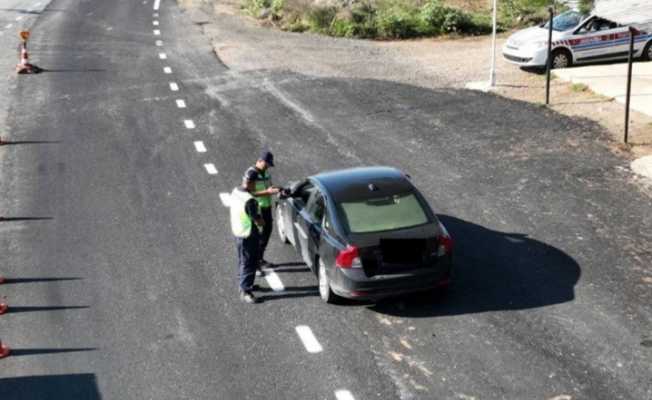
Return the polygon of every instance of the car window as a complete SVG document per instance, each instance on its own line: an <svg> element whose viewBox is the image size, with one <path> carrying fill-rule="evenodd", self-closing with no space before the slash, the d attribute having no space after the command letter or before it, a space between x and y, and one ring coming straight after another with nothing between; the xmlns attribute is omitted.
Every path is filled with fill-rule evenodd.
<svg viewBox="0 0 652 400"><path fill-rule="evenodd" d="M430 222L423 205L414 193L410 192L402 194L398 194L359 201L347 202L342 202L339 206L341 211L343 224L350 233L366 233L393 230L407 228L425 224Z"/></svg>
<svg viewBox="0 0 652 400"><path fill-rule="evenodd" d="M306 181L306 182L300 185L293 196L297 202L298 205L302 207L308 204L309 198L316 190L313 185L310 181Z"/></svg>
<svg viewBox="0 0 652 400"><path fill-rule="evenodd" d="M586 16L576 11L569 11L561 14L553 18L553 30L558 31L564 31L575 28ZM542 26L547 29L549 26L549 22Z"/></svg>
<svg viewBox="0 0 652 400"><path fill-rule="evenodd" d="M321 225L324 215L325 210L325 206L324 199L321 193L317 190L315 190L308 202L306 210L312 221Z"/></svg>

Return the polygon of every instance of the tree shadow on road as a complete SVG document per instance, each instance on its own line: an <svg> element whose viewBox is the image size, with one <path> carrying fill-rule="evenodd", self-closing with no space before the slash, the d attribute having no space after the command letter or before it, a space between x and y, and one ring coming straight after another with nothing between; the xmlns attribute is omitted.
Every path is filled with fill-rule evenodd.
<svg viewBox="0 0 652 400"><path fill-rule="evenodd" d="M437 300L435 296L414 295L383 301L369 308L380 313L408 317L425 317L469 314L490 311L530 309L567 302L574 299L574 288L581 274L580 267L574 259L559 249L528 237L524 234L499 232L454 217L442 215L440 219L452 235L455 243L454 258L453 283L445 299Z"/></svg>

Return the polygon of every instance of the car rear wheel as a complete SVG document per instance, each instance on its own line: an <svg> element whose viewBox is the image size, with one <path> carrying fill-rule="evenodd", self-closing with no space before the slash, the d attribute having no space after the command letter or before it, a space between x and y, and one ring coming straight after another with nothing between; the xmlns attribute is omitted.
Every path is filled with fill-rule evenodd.
<svg viewBox="0 0 652 400"><path fill-rule="evenodd" d="M286 244L290 243L287 237L286 231L285 228L285 220L284 220L281 207L277 207L277 218L276 222L278 234L281 241Z"/></svg>
<svg viewBox="0 0 652 400"><path fill-rule="evenodd" d="M566 50L563 49L559 49L552 52L552 68L554 69L567 68L572 66L572 57L570 53Z"/></svg>
<svg viewBox="0 0 652 400"><path fill-rule="evenodd" d="M646 45L646 46L643 52L642 58L646 61L652 61L652 41Z"/></svg>
<svg viewBox="0 0 652 400"><path fill-rule="evenodd" d="M341 298L334 293L331 289L329 279L326 270L326 266L320 258L319 261L318 273L319 289L319 294L323 301L330 304L334 304L338 303Z"/></svg>

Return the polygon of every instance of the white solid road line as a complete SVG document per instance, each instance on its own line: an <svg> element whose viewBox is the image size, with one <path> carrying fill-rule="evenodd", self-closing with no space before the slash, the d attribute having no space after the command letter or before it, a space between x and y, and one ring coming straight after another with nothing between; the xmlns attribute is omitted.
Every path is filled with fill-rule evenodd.
<svg viewBox="0 0 652 400"><path fill-rule="evenodd" d="M153 34L158 36L159 35L161 34L160 30L156 29L154 31L153 29Z"/></svg>
<svg viewBox="0 0 652 400"><path fill-rule="evenodd" d="M153 6L153 8L156 12L159 8L160 4L160 0L155 0Z"/></svg>
<svg viewBox="0 0 652 400"><path fill-rule="evenodd" d="M16 17L15 21L19 21L23 19L23 16L20 16Z"/></svg>
<svg viewBox="0 0 652 400"><path fill-rule="evenodd" d="M195 121L189 120L184 120L184 124L187 129L194 129L196 126L194 122Z"/></svg>
<svg viewBox="0 0 652 400"><path fill-rule="evenodd" d="M195 141L194 144L196 151L200 153L205 153L207 150L203 142L204 141Z"/></svg>
<svg viewBox="0 0 652 400"><path fill-rule="evenodd" d="M167 59L167 57L166 53L159 53L159 58L163 60Z"/></svg>
<svg viewBox="0 0 652 400"><path fill-rule="evenodd" d="M295 328L298 335L304 345L306 349L309 353L319 353L323 351L322 347L314 335L310 327L304 325L300 325Z"/></svg>
<svg viewBox="0 0 652 400"><path fill-rule="evenodd" d="M206 163L208 164L204 164L204 166L208 174L212 175L216 175L218 172L218 171L214 164L210 163Z"/></svg>
<svg viewBox="0 0 652 400"><path fill-rule="evenodd" d="M7 26L4 28L9 29L14 26L12 25L14 24L9 23L11 24L5 25Z"/></svg>
<svg viewBox="0 0 652 400"><path fill-rule="evenodd" d="M170 90L175 91L179 91L179 86L174 82L170 82L169 84Z"/></svg>
<svg viewBox="0 0 652 400"><path fill-rule="evenodd" d="M159 26L159 21L155 20L153 22L154 27L155 26Z"/></svg>
<svg viewBox="0 0 652 400"><path fill-rule="evenodd" d="M339 390L335 390L335 396L337 400L355 400L355 399L350 391L343 389Z"/></svg>
<svg viewBox="0 0 652 400"><path fill-rule="evenodd" d="M163 68L164 73L166 74L170 74L172 73L172 69L168 66L167 66Z"/></svg>
<svg viewBox="0 0 652 400"><path fill-rule="evenodd" d="M272 289L272 290L277 292L281 292L285 290L285 288L281 280L277 274L271 269L267 268L263 269L265 274L264 276L268 284Z"/></svg>
<svg viewBox="0 0 652 400"><path fill-rule="evenodd" d="M229 208L230 208L230 193L222 192L218 194L220 195L219 196L221 201L224 207Z"/></svg>
<svg viewBox="0 0 652 400"><path fill-rule="evenodd" d="M177 99L176 102L177 107L180 108L186 108L186 104L184 100L180 99Z"/></svg>
<svg viewBox="0 0 652 400"><path fill-rule="evenodd" d="M155 46L161 47L163 44L164 43L160 40L156 40L155 44L157 45Z"/></svg>

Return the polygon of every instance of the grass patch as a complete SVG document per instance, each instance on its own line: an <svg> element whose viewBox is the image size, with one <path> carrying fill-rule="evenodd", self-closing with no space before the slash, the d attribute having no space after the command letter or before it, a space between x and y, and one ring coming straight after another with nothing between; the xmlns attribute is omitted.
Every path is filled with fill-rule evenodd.
<svg viewBox="0 0 652 400"><path fill-rule="evenodd" d="M573 83L570 88L572 92L576 92L577 93L582 92L586 92L590 89L589 88L586 84L580 83Z"/></svg>

